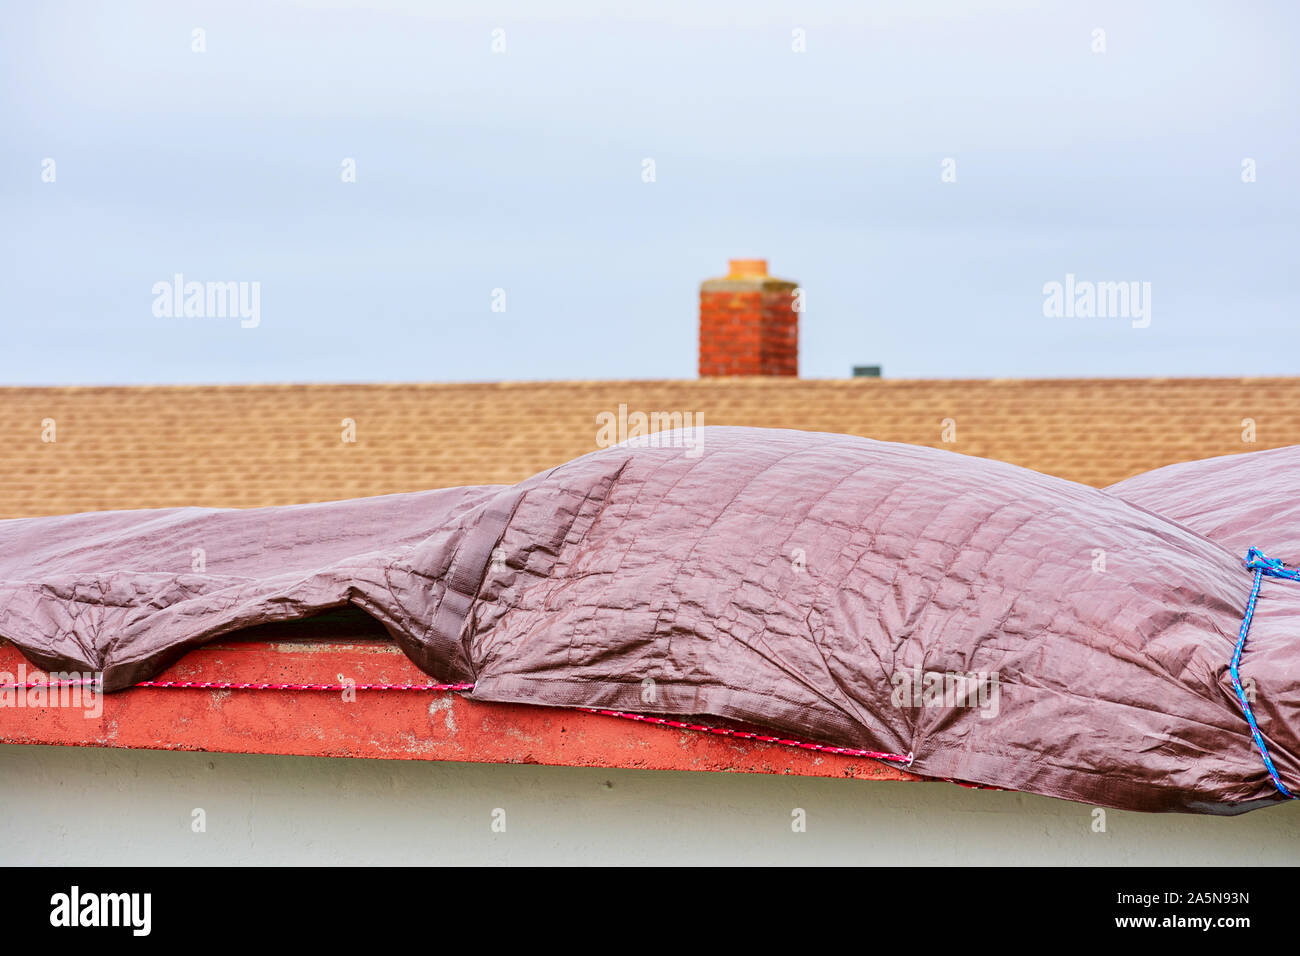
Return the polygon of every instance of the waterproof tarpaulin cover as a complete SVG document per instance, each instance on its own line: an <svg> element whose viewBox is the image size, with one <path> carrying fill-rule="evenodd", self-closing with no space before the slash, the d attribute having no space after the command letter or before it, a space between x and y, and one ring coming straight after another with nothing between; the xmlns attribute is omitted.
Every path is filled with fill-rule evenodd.
<svg viewBox="0 0 1300 956"><path fill-rule="evenodd" d="M149 678L196 645L253 625L300 618L351 603L377 618L419 666L440 681L472 683L474 699L734 719L831 745L911 755L913 773L1133 809L1234 813L1286 799L1267 772L1228 674L1253 579L1242 559L1252 545L1292 565L1300 554L1300 510L1293 487L1300 447L1167 467L1102 491L992 460L853 437L779 430L710 428L632 441L587 455L514 486L486 486L257 510L178 509L87 514L0 522L0 633L46 670L102 672L109 691ZM1286 788L1300 791L1300 582L1266 579L1239 669L1267 749Z"/></svg>

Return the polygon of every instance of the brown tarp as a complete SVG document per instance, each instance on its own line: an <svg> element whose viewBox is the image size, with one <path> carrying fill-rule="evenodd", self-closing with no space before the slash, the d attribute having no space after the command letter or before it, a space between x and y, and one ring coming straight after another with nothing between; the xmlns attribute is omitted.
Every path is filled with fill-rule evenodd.
<svg viewBox="0 0 1300 956"><path fill-rule="evenodd" d="M845 436L777 430L713 428L630 442L587 455L512 487L488 486L257 510L180 509L98 513L0 522L0 633L47 670L101 672L110 691L150 677L194 646L255 624L303 618L350 603L378 619L419 666L442 682L473 682L473 699L735 719L841 747L913 754L913 773L1133 809L1234 813L1282 800L1265 769L1226 673L1253 578L1241 561L1252 544L1291 564L1300 556L1300 509L1287 480L1300 462L1300 447L1173 466L1100 490L1001 463L937 450ZM1287 787L1300 789L1300 583L1265 579L1242 667L1270 753Z"/></svg>

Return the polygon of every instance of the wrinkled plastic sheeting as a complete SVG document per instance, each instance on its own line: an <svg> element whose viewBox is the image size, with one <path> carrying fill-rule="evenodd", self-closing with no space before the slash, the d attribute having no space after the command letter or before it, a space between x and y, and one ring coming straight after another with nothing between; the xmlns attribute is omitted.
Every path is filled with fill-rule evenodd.
<svg viewBox="0 0 1300 956"><path fill-rule="evenodd" d="M1284 490L1300 459L1296 448L1172 466L1101 491L996 461L854 437L766 429L711 428L625 443L580 458L519 483L246 511L199 509L101 513L0 522L0 633L48 670L101 672L110 691L153 676L191 647L251 626L355 604L380 621L419 666L440 681L474 683L473 699L735 719L836 746L911 755L914 773L1138 810L1235 813L1278 801L1226 673L1252 581L1241 560L1251 544L1290 563L1300 543L1300 512ZM1287 787L1300 790L1300 584L1266 580L1241 668L1273 759Z"/></svg>

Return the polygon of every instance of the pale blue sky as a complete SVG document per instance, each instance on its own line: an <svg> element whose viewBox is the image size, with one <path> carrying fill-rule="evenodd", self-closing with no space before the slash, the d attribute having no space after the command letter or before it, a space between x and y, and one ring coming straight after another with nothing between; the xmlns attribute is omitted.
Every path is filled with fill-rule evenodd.
<svg viewBox="0 0 1300 956"><path fill-rule="evenodd" d="M735 257L766 256L774 273L805 286L802 374L841 377L855 364L882 364L888 377L1252 375L1300 373L1300 95L1297 83L1300 5L1280 2L664 2L622 5L575 2L48 2L5 2L0 43L0 209L4 324L0 384L458 380L694 377L698 283ZM151 286L179 271L189 279L261 282L261 325L244 330L236 319L155 318ZM1044 318L1042 286L1070 274L1093 280L1151 282L1151 327L1135 330L1126 319ZM943 158L956 158L957 183L939 181ZM357 183L340 182L344 157L357 159ZM1257 183L1240 181L1244 157L1257 161ZM192 28L206 29L206 53L191 52ZM507 289L507 313L489 309L496 287ZM492 29L505 29L507 53L492 54ZM793 29L806 30L807 53L791 52ZM657 182L641 182L644 157L655 158ZM56 182L40 181L44 158L56 160ZM1105 29L1106 53L1091 52L1096 27Z"/></svg>

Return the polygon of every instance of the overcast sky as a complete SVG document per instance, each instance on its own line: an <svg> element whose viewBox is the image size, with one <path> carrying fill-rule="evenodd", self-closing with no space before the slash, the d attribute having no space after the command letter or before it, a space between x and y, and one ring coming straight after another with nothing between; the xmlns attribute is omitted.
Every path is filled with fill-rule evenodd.
<svg viewBox="0 0 1300 956"><path fill-rule="evenodd" d="M1279 2L700 2L612 4L549 0L530 2L56 2L6 3L0 33L0 213L4 302L0 384L675 378L695 376L698 284L737 257L767 257L773 273L803 285L802 375L845 377L853 364L882 364L887 377L1267 375L1300 373L1300 83L1300 4ZM236 317L159 315L156 286L181 273L187 281L259 283L256 328ZM1045 286L1070 274L1079 282L1148 282L1147 317L1045 315ZM504 289L505 312L492 311L494 289Z"/></svg>

